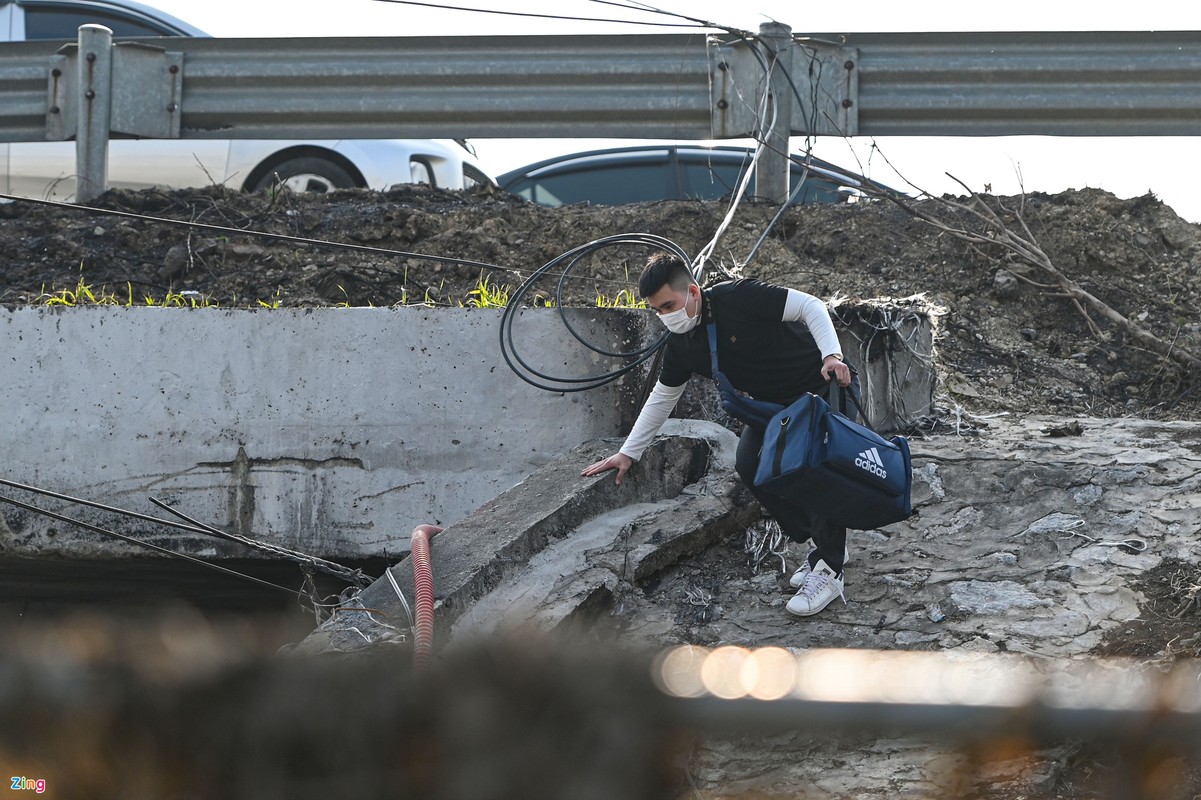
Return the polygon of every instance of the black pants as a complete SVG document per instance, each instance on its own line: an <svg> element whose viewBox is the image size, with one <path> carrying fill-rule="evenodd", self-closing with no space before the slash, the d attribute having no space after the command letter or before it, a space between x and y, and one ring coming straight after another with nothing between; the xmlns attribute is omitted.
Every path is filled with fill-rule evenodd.
<svg viewBox="0 0 1201 800"><path fill-rule="evenodd" d="M788 499L757 489L754 482L764 435L763 430L745 424L736 453L736 470L743 482L764 508L776 521L785 535L795 542L802 543L811 538L816 548L809 557L811 567L821 559L838 574L842 573L846 543L847 529L810 512ZM854 407L846 410L846 415L852 419L857 419ZM858 397L858 381L854 378L851 390Z"/></svg>

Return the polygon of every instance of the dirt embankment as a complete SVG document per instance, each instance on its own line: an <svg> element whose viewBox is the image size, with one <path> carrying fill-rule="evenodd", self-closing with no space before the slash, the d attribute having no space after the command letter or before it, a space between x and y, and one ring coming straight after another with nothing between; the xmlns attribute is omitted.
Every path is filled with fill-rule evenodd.
<svg viewBox="0 0 1201 800"><path fill-rule="evenodd" d="M340 192L325 196L252 196L218 190L175 192L110 192L96 210L17 203L0 206L0 304L22 304L84 284L121 302L162 301L171 292L192 292L220 306L450 304L478 301L481 277L491 290L518 287L534 270L568 249L612 234L650 231L696 254L708 241L726 209L720 204L677 202L613 208L540 208L498 192L450 193L416 187L390 193ZM884 201L837 206L817 205L794 208L782 217L757 252L754 245L776 211L765 204L745 204L713 253L708 278L734 272L785 284L824 297L872 298L922 295L939 310L938 365L945 405L982 413L997 411L1195 419L1201 412L1197 375L1161 355L1124 328L1051 286L1046 274L1017 262L998 245L968 243ZM1175 348L1201 353L1201 273L1201 227L1185 222L1151 195L1124 201L1100 190L987 200L1022 212L1008 218L1010 229L1027 234L1066 277L1132 322ZM577 267L567 288L569 302L595 303L598 294L610 300L632 284L641 254L618 248ZM940 200L927 200L916 209L995 239L971 218L961 224ZM531 296L555 294L554 280L545 279ZM467 265L418 257L414 254L480 262ZM146 217L213 225L190 228ZM236 231L259 231L292 238L265 238Z"/></svg>

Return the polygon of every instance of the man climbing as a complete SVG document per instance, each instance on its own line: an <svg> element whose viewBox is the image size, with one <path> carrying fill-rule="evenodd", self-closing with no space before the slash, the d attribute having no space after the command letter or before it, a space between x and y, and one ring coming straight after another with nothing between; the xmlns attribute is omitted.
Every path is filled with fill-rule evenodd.
<svg viewBox="0 0 1201 800"><path fill-rule="evenodd" d="M668 253L657 253L649 259L639 279L639 293L673 335L668 337L660 375L633 428L618 452L582 470L585 477L615 469L617 485L646 449L674 409L692 373L712 378L711 351L706 326L716 322L718 364L735 388L758 400L788 405L807 392L822 393L832 378L842 387L852 386L852 372L842 359L840 344L827 308L821 300L804 292L747 279L723 282L702 291L685 262ZM747 423L740 437L735 466L741 479L790 539L799 543L812 539L814 547L789 582L798 592L786 605L789 613L807 617L819 612L844 591L843 566L846 556L846 530L812 514L787 499L754 487L754 480L764 433L762 428Z"/></svg>

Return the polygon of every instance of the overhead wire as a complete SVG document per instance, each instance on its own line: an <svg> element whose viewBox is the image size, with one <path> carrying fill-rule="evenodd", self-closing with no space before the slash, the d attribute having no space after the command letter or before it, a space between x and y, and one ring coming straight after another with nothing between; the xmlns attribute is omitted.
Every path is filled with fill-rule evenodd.
<svg viewBox="0 0 1201 800"><path fill-rule="evenodd" d="M794 43L809 54L809 72L817 77L811 82L812 90L810 111L807 122L807 131L816 131L820 113L819 91L823 84L820 78L826 64L817 56L818 50L810 44L817 43L834 46L839 43L804 36L793 36ZM895 194L895 190L878 183L863 175L864 181L857 187L869 195L886 195ZM803 106L804 101L791 75L786 73L793 94ZM873 142L872 147L873 154L878 151L887 165L900 175L899 172ZM861 172L866 171L858 154L851 150ZM812 143L808 141L805 152L807 156L811 153ZM827 92L827 99L838 101L838 97L830 97ZM827 119L837 127L837 120ZM812 140L813 134L809 133L806 138ZM906 179L907 185L913 185Z"/></svg>
<svg viewBox="0 0 1201 800"><path fill-rule="evenodd" d="M629 0L629 2L621 2L617 0L588 0L591 2L602 5L607 5L622 8L684 19L694 23L699 27L718 29L733 33L737 32L749 36L747 32L699 18L692 17L682 13L664 10L646 3Z"/></svg>
<svg viewBox="0 0 1201 800"><path fill-rule="evenodd" d="M737 265L740 269L750 264L768 238L771 232L805 187L809 177L809 160L812 156L811 134L807 139L804 159L799 162L788 153L783 154L793 163L801 163L804 168L795 186L761 234L745 258ZM814 71L814 63L818 64L816 70L820 78L813 81L813 95L809 104L809 122L807 129L811 131L815 130L818 102L817 93L820 83L821 61L810 55L810 72ZM801 107L802 114L804 117L806 104L788 69L784 69L783 73L790 87L792 93ZM771 70L776 66L774 61ZM748 46L754 47L749 41Z"/></svg>
<svg viewBox="0 0 1201 800"><path fill-rule="evenodd" d="M788 152L782 153L763 139L756 138L761 147L769 147L775 152L804 167L797 183L772 219L764 229L744 260L735 263L738 269L745 267L754 259L776 225L803 189L809 177L813 145L812 141L813 133L806 135L806 145L803 156L799 158ZM804 39L793 37L794 43L809 53L809 73L817 76L811 82L811 95L806 102L788 69L781 71L790 88L790 92L800 105L802 116L808 118L806 129L811 132L816 130L820 106L818 94L822 85L821 76L824 65L814 48L804 46ZM738 35L769 76L775 68L777 62L767 63L752 37ZM855 187L868 192L881 189L866 178L867 183Z"/></svg>
<svg viewBox="0 0 1201 800"><path fill-rule="evenodd" d="M416 0L374 0L378 2L453 11L461 11L506 16L564 21L611 23L671 28L694 28L713 27L692 23L674 23L643 21L615 18L584 17L560 14L552 14L461 6Z"/></svg>
<svg viewBox="0 0 1201 800"><path fill-rule="evenodd" d="M731 223L748 188L758 162L766 146L766 138L762 133L764 128L769 128L775 123L778 106L765 83L760 104L756 114L757 124L755 135L757 146L749 163L744 166L740 182L733 194L726 213L709 242L702 248L693 264L694 275L703 274L704 265L711 256L719 240ZM761 62L766 64L764 80L768 81L776 63L774 59L770 62ZM772 111L770 120L766 119L769 105Z"/></svg>
<svg viewBox="0 0 1201 800"><path fill-rule="evenodd" d="M774 126L778 115L778 106L773 103L771 120L764 125L765 108L756 110L757 127L751 132L757 146L750 163L745 165L738 181L739 187L732 197L732 203L744 194L751 175L763 151L768 148L794 162L804 164L805 168L797 183L745 259L734 264L739 271L751 262L779 220L791 205L804 186L809 174L808 159L811 155L811 144L806 148L806 161L799 162L788 152L781 153L762 133L764 127L769 129ZM770 78L778 64L778 55L774 54L770 61L761 51L752 34L732 28L723 28L744 43L763 71L763 103L768 100L770 94ZM792 93L804 109L805 103L789 71L785 68L782 72L790 87ZM752 102L742 95L735 82L735 91L743 104L750 107ZM818 109L815 96L810 106L814 117ZM720 230L724 229L734 214L731 209ZM710 255L715 246L716 236L709 246ZM608 2L611 0L594 0L598 2ZM812 119L809 128L813 129Z"/></svg>

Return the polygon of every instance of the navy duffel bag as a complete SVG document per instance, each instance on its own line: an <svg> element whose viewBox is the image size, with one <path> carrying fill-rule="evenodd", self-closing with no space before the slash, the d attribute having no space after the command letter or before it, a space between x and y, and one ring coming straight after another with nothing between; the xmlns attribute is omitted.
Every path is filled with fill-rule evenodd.
<svg viewBox="0 0 1201 800"><path fill-rule="evenodd" d="M757 487L783 497L840 526L857 529L870 529L907 519L912 515L911 495L912 477L911 457L907 440L899 435L889 439L833 410L825 400L813 394L806 394L774 416L766 426L755 483Z"/></svg>

